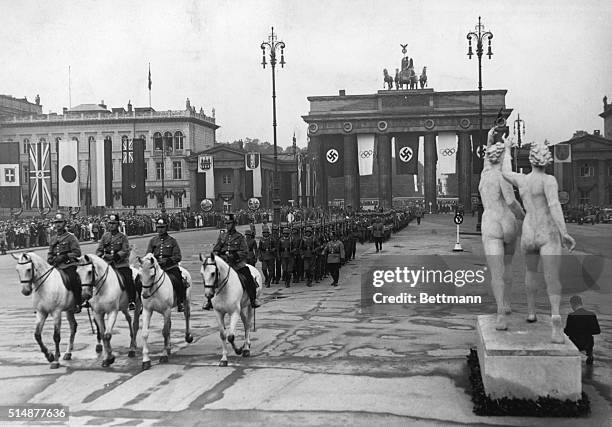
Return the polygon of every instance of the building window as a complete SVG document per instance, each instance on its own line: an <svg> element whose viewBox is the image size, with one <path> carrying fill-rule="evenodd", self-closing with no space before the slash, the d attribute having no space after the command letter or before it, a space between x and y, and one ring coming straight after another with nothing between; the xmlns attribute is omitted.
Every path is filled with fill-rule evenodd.
<svg viewBox="0 0 612 427"><path fill-rule="evenodd" d="M180 161L177 161L173 162L173 179L182 179L182 166Z"/></svg>
<svg viewBox="0 0 612 427"><path fill-rule="evenodd" d="M163 141L162 136L160 132L155 132L153 136L153 138L154 150L158 150L161 151L163 146Z"/></svg>
<svg viewBox="0 0 612 427"><path fill-rule="evenodd" d="M140 139L144 141L144 149L146 152L147 140L147 139L145 135L140 135L139 138Z"/></svg>
<svg viewBox="0 0 612 427"><path fill-rule="evenodd" d="M120 181L121 179L121 160L113 160L114 164L115 162L115 166L113 169L113 181Z"/></svg>
<svg viewBox="0 0 612 427"><path fill-rule="evenodd" d="M156 180L162 180L163 174L163 166L162 162L156 162Z"/></svg>
<svg viewBox="0 0 612 427"><path fill-rule="evenodd" d="M174 135L174 149L177 150L183 150L184 146L184 137L182 133L183 132L177 131Z"/></svg>
<svg viewBox="0 0 612 427"><path fill-rule="evenodd" d="M580 195L579 204L583 205L587 205L590 204L590 200L589 193L588 191L580 191Z"/></svg>
<svg viewBox="0 0 612 427"><path fill-rule="evenodd" d="M29 153L29 139L27 138L25 138L23 142L24 144L23 153Z"/></svg>
<svg viewBox="0 0 612 427"><path fill-rule="evenodd" d="M595 175L594 172L594 167L587 164L584 164L580 169L580 176L583 177L591 177Z"/></svg>
<svg viewBox="0 0 612 427"><path fill-rule="evenodd" d="M222 178L223 185L224 184L231 184L231 175L226 175L224 174Z"/></svg>
<svg viewBox="0 0 612 427"><path fill-rule="evenodd" d="M168 151L172 151L173 137L171 132L165 132L163 137L165 150L168 152Z"/></svg>
<svg viewBox="0 0 612 427"><path fill-rule="evenodd" d="M175 195L174 198L174 207L177 208L182 208L183 206L183 196L181 195Z"/></svg>

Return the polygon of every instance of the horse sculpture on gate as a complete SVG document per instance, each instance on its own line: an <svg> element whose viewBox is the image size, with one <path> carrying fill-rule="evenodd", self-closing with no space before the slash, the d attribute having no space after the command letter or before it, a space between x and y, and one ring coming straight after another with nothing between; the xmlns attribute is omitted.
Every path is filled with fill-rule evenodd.
<svg viewBox="0 0 612 427"><path fill-rule="evenodd" d="M236 354L245 357L250 357L250 330L255 311L251 306L250 300L247 294L243 289L238 273L228 265L224 259L211 253L210 257L205 258L200 254L202 266L200 271L204 282L204 293L206 297L213 297L212 302L219 328L222 345L222 356L219 366L224 367L228 365L226 340L230 343ZM242 321L245 333L245 340L241 348L235 346L235 331L239 316ZM257 298L260 294L262 289L262 276L256 268L247 264L257 285ZM225 327L225 314L230 316L229 329Z"/></svg>
<svg viewBox="0 0 612 427"><path fill-rule="evenodd" d="M390 76L387 70L388 69L383 69L383 74L384 78L383 89L387 84L387 89L390 90L394 87L393 86L394 80L392 76Z"/></svg>
<svg viewBox="0 0 612 427"><path fill-rule="evenodd" d="M143 370L149 369L151 365L148 342L150 321L153 312L159 312L164 318L163 332L165 355L160 356L159 363L167 363L171 352L170 336L171 320L171 309L176 306L176 298L170 277L161 268L153 254L149 253L142 257L137 257L140 264L139 276L142 284L143 323L142 331L143 349L143 359L142 366ZM186 325L184 340L189 344L194 340L190 332L190 295L192 279L188 271L180 266L183 277L187 280L186 298L184 304L184 313Z"/></svg>
<svg viewBox="0 0 612 427"><path fill-rule="evenodd" d="M427 67L423 67L423 69L422 73L419 78L420 88L422 89L426 87L427 87L427 76L426 71Z"/></svg>
<svg viewBox="0 0 612 427"><path fill-rule="evenodd" d="M65 310L70 328L70 337L63 360L71 360L73 347L77 326L74 314L75 302L72 291L68 290L64 284L60 271L49 264L38 255L32 252L22 253L19 257L11 254L18 262L16 268L22 285L21 290L22 294L26 296L32 295L33 307L36 313L36 320L35 339L39 346L41 351L49 362L52 369L60 367L59 361L60 353L59 349L61 325L61 315ZM55 354L51 353L42 342L42 333L45 322L50 314L54 320L54 332L53 337L55 345Z"/></svg>
<svg viewBox="0 0 612 427"><path fill-rule="evenodd" d="M80 257L77 269L83 288L83 299L89 299L94 314L97 331L98 344L95 351L104 351L102 366L107 368L116 360L112 353L111 340L113 328L119 312L123 313L129 326L130 332L130 349L127 357L135 357L137 331L139 326L141 300L137 297L133 323L128 308L128 296L126 291L122 289L120 275L105 261L96 255L91 254ZM102 339L103 346L99 345ZM107 322L104 318L108 315Z"/></svg>

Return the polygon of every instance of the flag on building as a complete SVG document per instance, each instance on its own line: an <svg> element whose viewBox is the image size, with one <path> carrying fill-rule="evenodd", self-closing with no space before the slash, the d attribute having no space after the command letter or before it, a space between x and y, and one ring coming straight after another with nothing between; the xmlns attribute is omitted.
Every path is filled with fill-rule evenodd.
<svg viewBox="0 0 612 427"><path fill-rule="evenodd" d="M146 206L145 182L144 169L144 147L145 143L144 139L126 139L122 140L122 202L123 206Z"/></svg>
<svg viewBox="0 0 612 427"><path fill-rule="evenodd" d="M372 175L373 171L374 157L374 146L375 134L357 134L358 154L357 152L358 157L359 173L361 176Z"/></svg>
<svg viewBox="0 0 612 427"><path fill-rule="evenodd" d="M407 174L411 174L418 175L419 142L419 134L400 134L395 137L395 148L396 172L398 175Z"/></svg>
<svg viewBox="0 0 612 427"><path fill-rule="evenodd" d="M204 182L199 185L199 188L204 189L204 191L199 191L199 197L214 200L215 198L214 168L213 156L209 155L198 155L198 174L204 174ZM200 177L203 175L197 175ZM200 180L202 178L197 178Z"/></svg>
<svg viewBox="0 0 612 427"><path fill-rule="evenodd" d="M555 144L554 147L554 163L571 163L571 144Z"/></svg>
<svg viewBox="0 0 612 427"><path fill-rule="evenodd" d="M311 188L311 168L310 161L306 163L305 171L306 177L305 176L306 182L306 189L305 187L306 196L309 197L313 196Z"/></svg>
<svg viewBox="0 0 612 427"><path fill-rule="evenodd" d="M245 153L246 184L246 197L262 197L261 194L262 180L261 169L260 154L255 152Z"/></svg>
<svg viewBox="0 0 612 427"><path fill-rule="evenodd" d="M79 193L78 160L78 140L75 139L63 140L59 137L56 141L57 145L58 161L58 183L58 205L66 207L76 207L80 206Z"/></svg>
<svg viewBox="0 0 612 427"><path fill-rule="evenodd" d="M30 199L30 207L41 210L52 207L52 200L51 193L52 183L51 178L50 143L43 138L37 142L28 144L29 156L29 177Z"/></svg>
<svg viewBox="0 0 612 427"><path fill-rule="evenodd" d="M91 169L91 202L92 206L112 206L112 141L109 139L104 140L90 141Z"/></svg>
<svg viewBox="0 0 612 427"><path fill-rule="evenodd" d="M19 156L19 142L8 142L0 144L0 207L7 208L18 208L22 206L21 201L20 173Z"/></svg>
<svg viewBox="0 0 612 427"><path fill-rule="evenodd" d="M342 177L344 174L344 158L343 141L342 137L330 136L326 138L324 146L324 154L326 171L328 177Z"/></svg>
<svg viewBox="0 0 612 427"><path fill-rule="evenodd" d="M454 174L456 170L457 136L455 132L439 132L438 135L437 146L438 170L440 174Z"/></svg>
<svg viewBox="0 0 612 427"><path fill-rule="evenodd" d="M149 64L148 81L148 90L150 91L152 87L152 80L151 76L150 63Z"/></svg>
<svg viewBox="0 0 612 427"><path fill-rule="evenodd" d="M484 164L484 160L486 152L486 141L487 135L483 129L483 136L482 140L483 142L482 146L478 137L478 132L471 134L472 140L472 168L474 174L481 174Z"/></svg>

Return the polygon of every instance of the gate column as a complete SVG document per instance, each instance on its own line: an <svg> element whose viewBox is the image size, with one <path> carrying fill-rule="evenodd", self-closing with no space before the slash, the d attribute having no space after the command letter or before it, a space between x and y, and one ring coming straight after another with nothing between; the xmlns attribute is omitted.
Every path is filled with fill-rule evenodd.
<svg viewBox="0 0 612 427"><path fill-rule="evenodd" d="M324 164L325 164L325 156L322 138L321 136L310 135L309 151L315 153L316 160L313 165L316 178L314 181L314 203L315 207L320 207L324 209L328 208L327 176Z"/></svg>
<svg viewBox="0 0 612 427"><path fill-rule="evenodd" d="M466 132L459 132L458 151L458 189L459 203L463 205L466 213L472 210L471 205L472 172L472 158L470 134Z"/></svg>
<svg viewBox="0 0 612 427"><path fill-rule="evenodd" d="M378 182L379 196L379 205L386 209L392 208L392 176L391 153L391 141L389 136L385 134L376 134L377 141L377 157L379 178Z"/></svg>
<svg viewBox="0 0 612 427"><path fill-rule="evenodd" d="M424 208L428 211L430 201L432 212L437 212L437 188L436 175L437 155L436 132L425 133L424 140L424 179L425 204Z"/></svg>
<svg viewBox="0 0 612 427"><path fill-rule="evenodd" d="M350 205L354 210L358 210L360 207L360 191L358 165L358 154L357 139L356 135L344 135L343 141L344 147L344 203L345 209Z"/></svg>

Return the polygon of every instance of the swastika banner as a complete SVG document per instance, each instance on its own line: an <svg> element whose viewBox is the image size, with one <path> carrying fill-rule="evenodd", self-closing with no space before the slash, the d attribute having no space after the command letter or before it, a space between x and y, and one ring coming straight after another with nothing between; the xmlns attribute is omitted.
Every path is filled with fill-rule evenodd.
<svg viewBox="0 0 612 427"><path fill-rule="evenodd" d="M325 160L326 170L328 177L340 177L344 175L344 160L343 139L334 135L327 138L324 147L323 155Z"/></svg>
<svg viewBox="0 0 612 427"><path fill-rule="evenodd" d="M419 134L400 134L395 137L395 150L396 172L398 175L407 174L418 174L418 162L419 140Z"/></svg>

